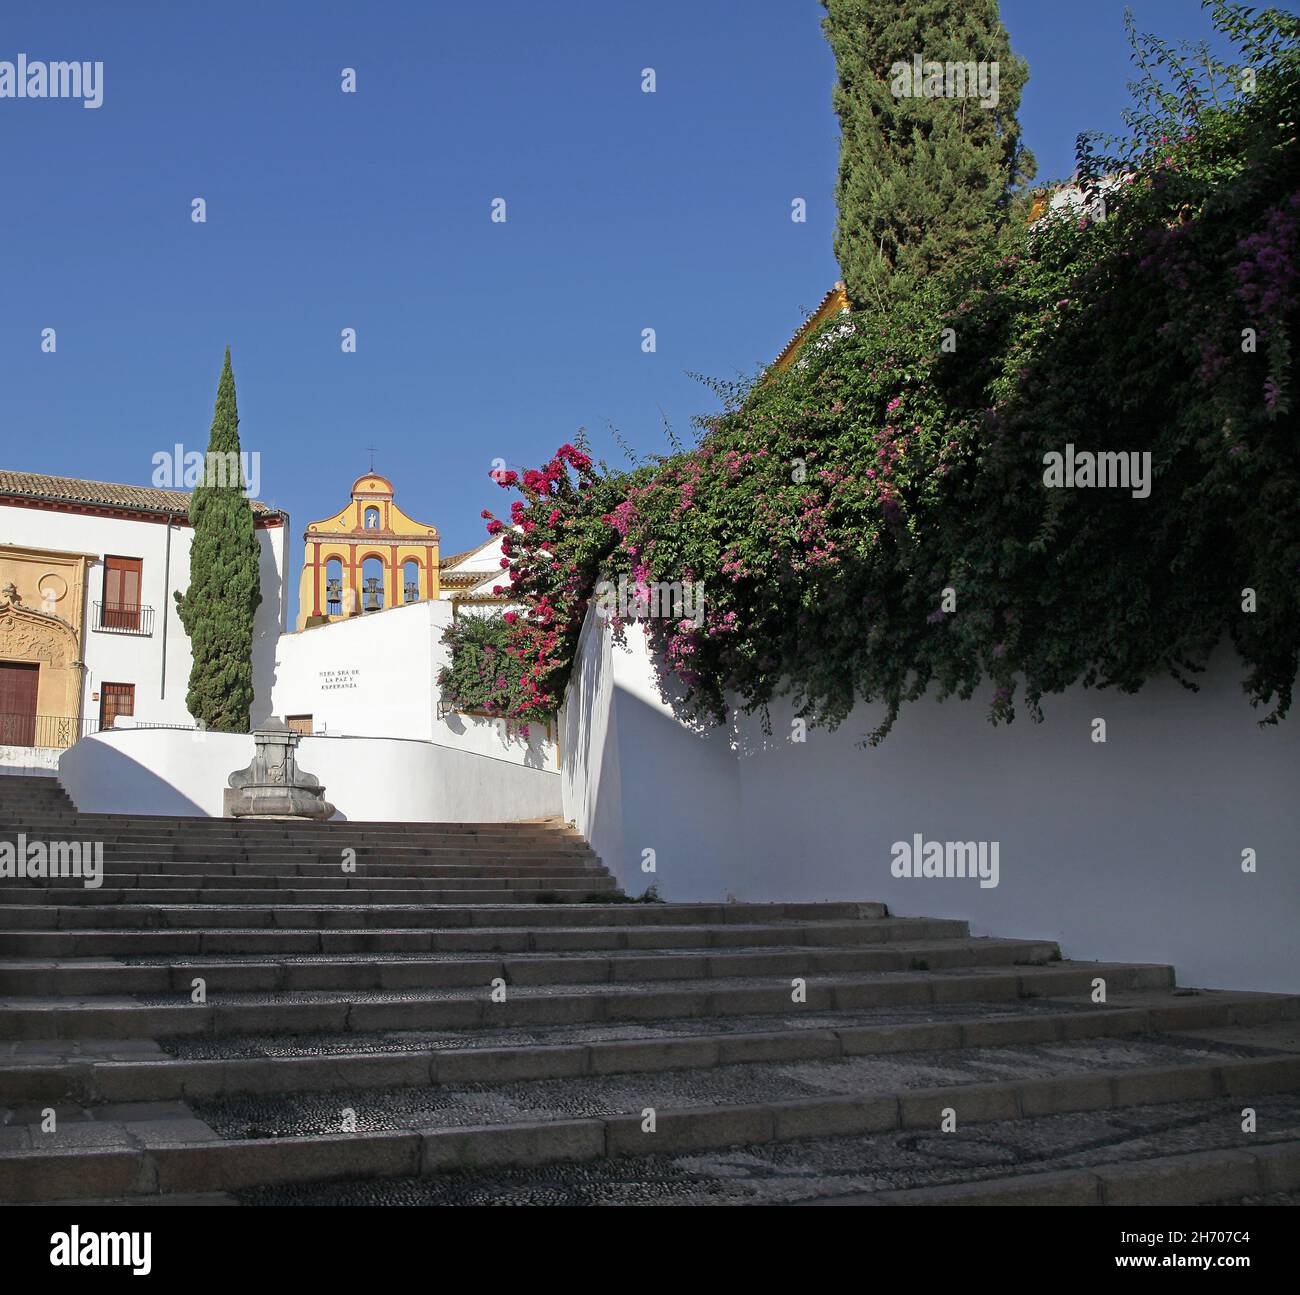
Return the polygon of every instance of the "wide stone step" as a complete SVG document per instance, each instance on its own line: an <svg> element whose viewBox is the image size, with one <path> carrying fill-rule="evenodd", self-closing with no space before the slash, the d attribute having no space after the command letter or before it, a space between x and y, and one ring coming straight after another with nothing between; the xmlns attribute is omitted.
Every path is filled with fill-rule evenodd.
<svg viewBox="0 0 1300 1295"><path fill-rule="evenodd" d="M546 1163L545 1169L487 1166L477 1172L276 1186L178 1198L188 1203L259 1206L615 1206L821 1205L826 1206L1165 1206L1300 1203L1300 1105L1291 1093L1252 1099L1265 1119L1291 1133L1244 1134L1228 1099L1060 1114L978 1124L954 1134L928 1134L914 1130L780 1142L657 1155ZM162 1202L168 1197L138 1197L107 1202L116 1205Z"/></svg>
<svg viewBox="0 0 1300 1295"><path fill-rule="evenodd" d="M604 874L578 880L537 880L511 888L496 881L432 881L421 887L386 889L362 886L338 889L316 884L274 890L275 906L328 904L405 905L427 903L434 895L447 904L492 904L508 900L535 904L543 895L580 899L597 892L617 890L616 880ZM88 888L76 885L39 885L28 883L5 888L0 909L0 925L8 921L7 910L27 905L88 906L97 911L112 905L168 904L241 905L265 900L267 891L245 886L226 889L177 886L148 888L143 886Z"/></svg>
<svg viewBox="0 0 1300 1295"><path fill-rule="evenodd" d="M153 955L179 956L238 954L413 954L439 952L511 953L736 948L752 946L863 946L899 941L963 939L969 935L968 923L951 919L876 918L869 921L749 924L704 924L568 927L543 924L547 919L538 916L531 925L511 927L400 929L148 929L44 931L0 930L0 957L66 958Z"/></svg>
<svg viewBox="0 0 1300 1295"><path fill-rule="evenodd" d="M0 906L0 928L10 930L256 928L312 929L483 928L536 926L543 911L545 925L600 927L732 924L876 919L886 917L885 905L868 903L679 905L647 903L592 904L539 907L491 902L472 904L405 904L376 908L357 903L322 906L296 905L286 914L262 902L243 905L177 903L143 903L138 901L105 906L36 904Z"/></svg>
<svg viewBox="0 0 1300 1295"><path fill-rule="evenodd" d="M42 835L29 831L24 834L28 842L70 840L102 846L105 857L189 862L226 861L273 861L283 859L337 861L347 849L358 858L428 861L498 857L509 859L596 859L594 853L579 844L538 842L517 840L437 841L388 843L357 839L322 842L297 841L285 843L193 840L141 841L129 838L107 839L87 833L79 837ZM15 835L0 835L0 839L15 840Z"/></svg>
<svg viewBox="0 0 1300 1295"><path fill-rule="evenodd" d="M366 861L358 859L354 869L343 871L339 861L291 863L278 862L248 863L149 862L140 866L106 858L104 877L106 885L111 877L175 878L178 884L198 885L210 878L247 879L252 884L281 880L290 884L303 878L376 877L414 878L503 877L531 877L559 873L576 876L608 875L607 870L593 861L573 860L515 863L480 861L460 863L395 863L377 859ZM0 881L0 904L9 886L21 884L16 879Z"/></svg>
<svg viewBox="0 0 1300 1295"><path fill-rule="evenodd" d="M315 890L378 889L410 890L471 889L486 890L548 887L552 881L577 886L590 884L589 889L616 888L616 884L605 870L556 865L525 870L502 868L488 873L478 866L449 872L407 871L393 873L377 864L369 868L346 873L337 868L317 872L293 871L172 873L105 871L100 878L100 887L79 887L104 893L116 890L183 890L198 894L208 890L257 890L276 893L304 888ZM71 878L40 878L6 882L0 886L0 908L11 900L16 891L67 889Z"/></svg>
<svg viewBox="0 0 1300 1295"><path fill-rule="evenodd" d="M736 1063L836 1060L856 1056L1066 1042L1262 1025L1300 1020L1300 996L1206 993L1180 997L1149 993L1117 994L1108 1007L1099 1007L1086 996L1005 1003L878 1008L856 1013L826 1013L800 1017L763 1016L504 1029L421 1031L280 1037L243 1036L171 1040L165 1046L141 1040L36 1041L0 1045L0 1102L74 1101L80 1103L144 1101L299 1092L331 1092L450 1083L482 1083L707 1068Z"/></svg>
<svg viewBox="0 0 1300 1295"><path fill-rule="evenodd" d="M647 1107L670 1120L676 1111L710 1107L726 1114L734 1106L756 1111L796 1102L800 1108L788 1114L806 1124L794 1137L893 1127L901 1112L903 1126L939 1129L945 1105L953 1111L957 1123L1067 1110L1142 1104L1153 1100L1204 1099L1242 1090L1246 1082L1257 1092L1300 1090L1300 1055L1261 1056L1252 1048L1156 1036L1061 1041L1049 1046L1019 1045L865 1055L783 1063L745 1062L702 1068L481 1083L444 1079L436 1085L323 1093L270 1094L195 1100L194 1113L224 1138L319 1136L340 1130L341 1104L355 1111L357 1126L368 1129L449 1128L539 1120L640 1115ZM630 1142L644 1147L656 1138L638 1128ZM950 1099L941 1105L930 1094L938 1088Z"/></svg>
<svg viewBox="0 0 1300 1295"><path fill-rule="evenodd" d="M789 978L721 978L690 981L648 981L626 988L604 984L510 986L503 1001L492 1001L493 987L372 991L352 990L345 997L327 991L213 992L204 1003L176 1002L176 995L88 996L72 1001L12 995L0 998L0 1039L173 1037L402 1029L467 1028L749 1014L786 1014L854 1010L883 1005L995 1001L1088 992L1099 977L1113 991L1172 988L1173 972L1168 966L1061 962L1046 966L930 972L908 971L815 977L796 990Z"/></svg>
<svg viewBox="0 0 1300 1295"><path fill-rule="evenodd" d="M0 840L15 841L20 835L28 841L89 843L111 856L203 862L209 860L339 859L346 849L361 857L413 860L462 857L475 858L498 854L509 858L533 856L547 858L598 857L580 842L538 840L473 838L387 841L353 835L330 840L250 841L187 836L169 840L143 840L133 837L108 838L91 832L35 832L29 829L23 832L0 833Z"/></svg>
<svg viewBox="0 0 1300 1295"><path fill-rule="evenodd" d="M385 850L321 850L213 851L188 849L166 850L105 849L92 856L103 860L105 866L117 871L176 870L284 869L290 871L300 867L318 867L338 871L344 860L357 867L402 866L420 867L469 865L476 866L540 866L601 867L600 859L590 852L483 848L477 849L389 851ZM85 847L74 853L87 854ZM61 857L57 851L47 857Z"/></svg>
<svg viewBox="0 0 1300 1295"><path fill-rule="evenodd" d="M0 1198L13 1201L235 1190L347 1178L399 1178L613 1158L673 1155L826 1138L909 1134L944 1138L994 1123L1004 1126L1071 1113L1125 1112L1176 1102L1211 1104L1226 1127L1245 1102L1292 1120L1294 1103L1267 1099L1300 1090L1300 1058L1293 1054L1242 1055L1232 1045L1134 1038L1108 1042L1100 1052L1088 1040L1044 1049L1017 1047L863 1057L789 1065L738 1064L705 1071L673 1071L499 1084L239 1098L63 1110L56 1133L40 1134L37 1112L19 1112L0 1160ZM88 1114L98 1126L93 1151L77 1135ZM953 1134L942 1133L943 1122L956 1122Z"/></svg>
<svg viewBox="0 0 1300 1295"><path fill-rule="evenodd" d="M485 986L499 978L509 985L556 985L775 976L806 977L864 972L1044 964L1061 956L1054 942L978 939L836 950L805 948L719 952L706 950L583 956L570 952L500 958L448 952L436 957L394 954L379 963L369 954L288 956L278 961L239 956L188 960L138 959L128 962L79 959L53 963L38 960L0 960L0 995L182 994L188 999L195 976L203 979L209 993L226 991L367 990Z"/></svg>

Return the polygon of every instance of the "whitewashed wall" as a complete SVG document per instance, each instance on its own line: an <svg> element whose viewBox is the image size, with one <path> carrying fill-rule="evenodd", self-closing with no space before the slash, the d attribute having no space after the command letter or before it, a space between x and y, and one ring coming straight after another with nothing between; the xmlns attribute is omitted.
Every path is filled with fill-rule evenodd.
<svg viewBox="0 0 1300 1295"><path fill-rule="evenodd" d="M97 717L100 705L93 698L105 681L135 684L135 718L152 723L192 724L185 702L191 664L190 643L175 608L174 593L189 588L189 556L193 533L188 526L50 511L0 504L0 543L96 555L97 561L90 565L85 599L83 716ZM263 600L255 616L253 657L255 700L252 713L255 722L270 714L276 643L287 617L287 526L258 529ZM105 555L142 558L141 604L155 609L151 635L130 635L93 629L93 603L102 600Z"/></svg>
<svg viewBox="0 0 1300 1295"><path fill-rule="evenodd" d="M17 775L57 775L59 749L50 747L35 747L0 745L0 775L8 774Z"/></svg>
<svg viewBox="0 0 1300 1295"><path fill-rule="evenodd" d="M1055 938L1068 957L1173 962L1184 983L1233 988L1300 990L1300 797L1300 718L1261 731L1227 656L1215 662L1199 695L1162 681L1133 696L1081 690L1045 701L1046 721L992 728L983 701L920 702L905 708L892 734L876 749L856 745L880 720L875 708L861 708L835 733L811 729L804 744L793 741L788 714L773 714L773 738L764 740L756 718L705 733L690 732L659 697L642 635L631 629L626 647L614 646L593 616L587 625L561 721L563 808L630 894L654 880L671 900L883 900L897 913L968 918L977 934ZM902 879L890 875L891 846L920 832L926 840L999 842L1000 879L995 889L964 878ZM1090 740L1094 717L1108 721L1105 745ZM1242 850L1256 850L1258 872L1242 873ZM655 850L655 874L641 871L646 849Z"/></svg>
<svg viewBox="0 0 1300 1295"><path fill-rule="evenodd" d="M248 766L255 754L252 736L178 729L116 728L86 737L60 755L58 780L81 812L182 816L222 816L224 791L229 773Z"/></svg>
<svg viewBox="0 0 1300 1295"><path fill-rule="evenodd" d="M526 738L519 728L493 719L456 712L439 717L437 675L451 656L441 638L454 617L449 601L425 601L307 629L281 638L276 659L272 712L278 716L311 715L316 733L412 738L533 768L558 771L555 741L545 725L530 725Z"/></svg>
<svg viewBox="0 0 1300 1295"><path fill-rule="evenodd" d="M389 738L308 737L299 744L297 758L302 768L319 779L342 819L365 821L507 822L559 814L561 800L558 774L511 762L442 747L429 742ZM82 812L221 817L228 774L250 763L254 750L252 736L163 729L119 729L85 738L61 755L58 778Z"/></svg>
<svg viewBox="0 0 1300 1295"><path fill-rule="evenodd" d="M327 796L346 818L356 820L461 822L507 822L559 815L562 806L558 773L529 767L514 761L487 756L432 743L375 738L310 738L304 739L299 748L299 761L328 787Z"/></svg>
<svg viewBox="0 0 1300 1295"><path fill-rule="evenodd" d="M435 648L441 632L437 602L421 602L283 635L277 649L272 704L276 716L311 715L315 731L431 739L435 701Z"/></svg>

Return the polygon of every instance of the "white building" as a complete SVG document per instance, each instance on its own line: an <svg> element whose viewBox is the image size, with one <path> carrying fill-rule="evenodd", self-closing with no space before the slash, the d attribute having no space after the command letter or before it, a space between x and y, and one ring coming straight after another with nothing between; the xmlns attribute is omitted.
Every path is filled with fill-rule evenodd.
<svg viewBox="0 0 1300 1295"><path fill-rule="evenodd" d="M174 594L189 588L191 540L188 492L0 470L0 764L55 765L58 752L86 733L115 724L194 724L185 703L191 665L190 643L176 611ZM287 515L255 500L252 505L261 550L262 602L255 619L253 720L269 715L276 643L287 621Z"/></svg>

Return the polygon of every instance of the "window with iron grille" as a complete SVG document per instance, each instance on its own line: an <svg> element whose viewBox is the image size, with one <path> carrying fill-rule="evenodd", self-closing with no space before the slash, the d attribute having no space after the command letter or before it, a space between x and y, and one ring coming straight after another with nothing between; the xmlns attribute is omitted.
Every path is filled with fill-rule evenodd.
<svg viewBox="0 0 1300 1295"><path fill-rule="evenodd" d="M101 730L113 727L117 718L123 716L132 716L134 712L134 695L135 685L131 683L114 683L110 682L101 684L100 721Z"/></svg>

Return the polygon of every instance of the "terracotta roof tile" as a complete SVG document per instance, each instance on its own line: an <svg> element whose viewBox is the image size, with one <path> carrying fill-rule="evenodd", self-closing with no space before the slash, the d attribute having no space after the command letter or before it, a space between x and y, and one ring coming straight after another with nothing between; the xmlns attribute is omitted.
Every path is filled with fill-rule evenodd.
<svg viewBox="0 0 1300 1295"><path fill-rule="evenodd" d="M0 495L4 495L58 502L80 503L164 514L183 514L189 511L190 492L146 486L104 482L23 472L0 470ZM255 499L251 504L255 516L279 516L281 511Z"/></svg>

